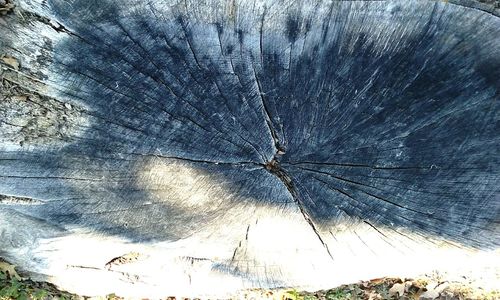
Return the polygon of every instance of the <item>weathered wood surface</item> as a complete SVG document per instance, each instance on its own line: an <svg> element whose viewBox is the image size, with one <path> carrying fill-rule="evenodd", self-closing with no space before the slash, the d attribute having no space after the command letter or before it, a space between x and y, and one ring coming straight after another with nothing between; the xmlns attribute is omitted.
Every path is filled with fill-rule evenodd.
<svg viewBox="0 0 500 300"><path fill-rule="evenodd" d="M23 0L8 14L0 18L1 91L0 120L0 255L41 277L83 294L118 292L126 295L145 296L226 294L242 288L293 286L300 288L325 288L341 283L389 275L408 276L437 269L488 267L498 271L500 192L500 18L495 6L469 1L440 2L426 1L153 1Z"/></svg>

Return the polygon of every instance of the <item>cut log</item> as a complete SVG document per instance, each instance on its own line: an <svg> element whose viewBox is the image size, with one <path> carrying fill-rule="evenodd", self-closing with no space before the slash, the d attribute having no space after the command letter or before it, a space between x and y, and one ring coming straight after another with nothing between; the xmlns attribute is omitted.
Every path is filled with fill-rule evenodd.
<svg viewBox="0 0 500 300"><path fill-rule="evenodd" d="M500 12L494 4L465 1L307 1L296 0L158 1L21 0L4 2L0 22L0 255L39 279L48 280L65 289L85 295L113 293L132 297L199 296L226 296L241 289L286 287L317 289L384 276L410 276L435 270L494 277L500 270Z"/></svg>

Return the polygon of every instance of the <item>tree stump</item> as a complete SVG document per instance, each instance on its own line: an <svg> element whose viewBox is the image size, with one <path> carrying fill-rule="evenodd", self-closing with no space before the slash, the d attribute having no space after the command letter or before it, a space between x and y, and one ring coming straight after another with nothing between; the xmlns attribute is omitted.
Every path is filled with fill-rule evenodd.
<svg viewBox="0 0 500 300"><path fill-rule="evenodd" d="M123 296L156 297L178 294L189 296L223 296L245 288L289 287L316 289L383 276L408 276L436 270L499 272L500 150L500 16L496 5L471 1L407 1L191 0L175 1L3 0L0 9L1 100L0 107L0 255L41 279L53 282L65 289L87 295L115 292Z"/></svg>

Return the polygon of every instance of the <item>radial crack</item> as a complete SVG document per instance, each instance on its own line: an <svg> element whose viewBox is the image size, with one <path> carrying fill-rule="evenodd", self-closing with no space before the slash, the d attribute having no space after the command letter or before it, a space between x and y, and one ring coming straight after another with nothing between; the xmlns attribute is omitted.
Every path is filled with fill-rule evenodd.
<svg viewBox="0 0 500 300"><path fill-rule="evenodd" d="M312 219L307 212L304 204L293 182L291 177L287 173L287 172L280 167L275 157L273 160L265 165L266 169L280 179L287 189L297 205L304 219L310 226L332 260L333 260L333 256L330 251L328 246L321 236Z"/></svg>
<svg viewBox="0 0 500 300"><path fill-rule="evenodd" d="M263 93L260 81L257 76L257 75L254 64L253 66L252 64L252 68L258 90L259 97L261 100L267 126L270 132L274 145L276 149L280 149L278 135L277 137L277 133L272 124L272 120L269 108L267 107L265 102L264 99L264 93Z"/></svg>
<svg viewBox="0 0 500 300"><path fill-rule="evenodd" d="M209 164L220 165L241 166L252 166L261 167L261 164L260 164L253 162L248 161L234 162L223 162L199 159L193 159L184 157L176 156L168 156L161 154L151 154L135 153L131 152L133 153L126 153L124 154L131 155L142 156L147 157L152 156L164 159L169 159L180 160L195 163L200 163Z"/></svg>

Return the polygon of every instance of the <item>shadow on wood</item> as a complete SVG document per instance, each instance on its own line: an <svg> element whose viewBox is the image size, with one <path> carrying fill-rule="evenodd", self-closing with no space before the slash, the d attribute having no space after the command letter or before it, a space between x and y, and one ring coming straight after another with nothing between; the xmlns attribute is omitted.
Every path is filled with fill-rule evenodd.
<svg viewBox="0 0 500 300"><path fill-rule="evenodd" d="M5 59L2 70L4 99L0 104L0 195L0 253L26 269L48 276L61 286L87 294L115 292L138 296L186 293L193 295L222 295L248 287L285 287L322 288L345 282L393 274L403 276L443 268L491 263L499 243L500 21L495 12L448 3L427 1L205 1L154 2L20 1L14 12L0 21L1 52L20 63L16 68Z"/></svg>

